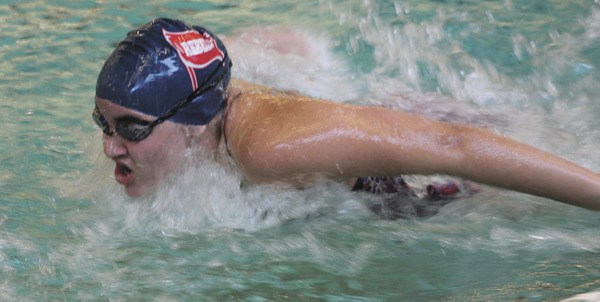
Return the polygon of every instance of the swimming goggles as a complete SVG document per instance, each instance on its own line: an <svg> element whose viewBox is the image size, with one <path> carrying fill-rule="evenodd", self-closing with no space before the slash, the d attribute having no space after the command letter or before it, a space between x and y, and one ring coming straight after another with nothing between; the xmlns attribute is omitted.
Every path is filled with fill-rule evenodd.
<svg viewBox="0 0 600 302"><path fill-rule="evenodd" d="M206 85L203 85L194 91L183 101L173 107L154 121L149 121L143 120L130 116L120 117L115 119L115 127L114 132L110 130L107 120L101 113L98 107L96 105L92 113L92 117L94 121L102 130L105 135L114 136L117 134L127 140L133 142L138 142L148 137L155 127L176 114L178 110L190 103L199 96L218 85L227 73L228 72L223 72L218 78ZM218 69L216 69L208 78L210 79ZM232 65L230 60L229 69Z"/></svg>

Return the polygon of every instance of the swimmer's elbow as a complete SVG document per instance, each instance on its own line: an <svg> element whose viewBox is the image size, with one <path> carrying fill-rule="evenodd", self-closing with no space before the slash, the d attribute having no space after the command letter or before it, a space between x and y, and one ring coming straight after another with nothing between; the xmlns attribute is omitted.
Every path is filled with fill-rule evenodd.
<svg viewBox="0 0 600 302"><path fill-rule="evenodd" d="M458 176L463 176L469 166L469 151L473 143L475 135L470 127L459 125L450 125L445 125L445 128L435 140L431 166L428 174L448 174Z"/></svg>

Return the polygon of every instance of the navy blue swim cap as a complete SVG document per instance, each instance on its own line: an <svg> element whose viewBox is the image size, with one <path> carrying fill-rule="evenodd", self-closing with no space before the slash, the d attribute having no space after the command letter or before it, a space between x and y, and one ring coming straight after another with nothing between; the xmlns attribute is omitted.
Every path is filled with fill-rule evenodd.
<svg viewBox="0 0 600 302"><path fill-rule="evenodd" d="M197 26L190 26L181 21L162 18L153 21L127 34L126 38L118 44L103 66L96 84L96 96L133 110L146 114L158 117L186 99L193 92L211 86L208 90L197 97L189 104L184 106L168 120L181 124L202 125L206 124L218 114L225 103L226 91L229 82L231 62L222 42L205 28Z"/></svg>

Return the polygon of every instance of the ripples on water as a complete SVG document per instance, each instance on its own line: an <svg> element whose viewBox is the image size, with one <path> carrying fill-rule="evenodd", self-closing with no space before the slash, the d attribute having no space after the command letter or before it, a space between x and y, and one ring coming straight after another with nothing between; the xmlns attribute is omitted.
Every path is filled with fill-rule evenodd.
<svg viewBox="0 0 600 302"><path fill-rule="evenodd" d="M532 2L515 0L501 2L445 1L321 1L317 4L262 1L228 5L210 2L149 1L142 5L95 2L14 3L1 6L0 149L0 295L5 300L93 300L170 299L231 300L358 300L362 301L433 300L521 300L530 301L555 300L600 288L598 214L532 197L488 188L476 196L450 204L432 218L389 221L376 218L365 209L366 197L351 194L339 186L327 184L301 193L269 187L239 189L236 176L207 162L180 175L176 185L141 203L127 200L110 177L112 166L101 154L100 136L89 118L95 79L103 60L127 31L157 16L176 16L191 22L199 22L230 38L240 34L253 35L253 28L264 25L291 27L312 45L309 57L279 56L250 39L229 45L237 76L342 102L371 103L422 113L436 118L478 124L544 148L599 171L600 167L600 106L598 90L600 7L592 1L556 1ZM416 186L427 180L409 178Z"/></svg>

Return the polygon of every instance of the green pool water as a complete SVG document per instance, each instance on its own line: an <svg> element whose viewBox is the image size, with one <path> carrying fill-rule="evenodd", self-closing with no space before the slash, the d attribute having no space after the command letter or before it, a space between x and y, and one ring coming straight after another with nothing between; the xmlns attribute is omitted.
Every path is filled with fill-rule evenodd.
<svg viewBox="0 0 600 302"><path fill-rule="evenodd" d="M459 122L472 122L553 152L595 170L600 171L600 4L596 1L440 1L318 1L254 1L1 1L0 15L0 301L557 301L578 294L600 290L600 214L521 194L485 187L477 195L452 202L433 217L383 220L363 209L370 197L352 194L338 185L325 185L298 193L266 187L233 190L238 181L209 163L183 178L191 186L199 181L199 187L151 201L128 201L111 177L110 164L102 157L100 133L91 120L96 77L107 55L128 31L162 15L205 26L234 41L229 49L234 62L234 76L341 102L384 105ZM310 57L296 58L279 55L254 42L234 40L264 27L301 32L315 51ZM274 213L271 219L256 219L264 208ZM429 180L418 177L407 177L416 185ZM399 102L398 95L411 96Z"/></svg>

